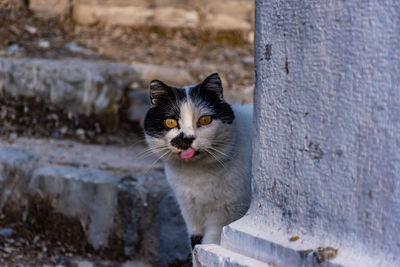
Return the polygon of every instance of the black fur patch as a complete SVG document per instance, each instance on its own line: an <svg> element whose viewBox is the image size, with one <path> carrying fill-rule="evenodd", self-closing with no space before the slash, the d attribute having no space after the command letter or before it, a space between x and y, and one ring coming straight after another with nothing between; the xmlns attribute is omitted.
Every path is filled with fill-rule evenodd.
<svg viewBox="0 0 400 267"><path fill-rule="evenodd" d="M144 122L144 127L146 134L155 137L161 137L165 135L169 130L164 123L165 118L174 118L178 120L180 115L180 105L186 98L185 89L175 88L169 87L169 91L164 94L160 94L157 96L157 100L151 100L156 104L151 107L147 113Z"/></svg>
<svg viewBox="0 0 400 267"><path fill-rule="evenodd" d="M202 235L191 235L190 238L192 250L194 249L194 248L197 244L201 244L203 237Z"/></svg>
<svg viewBox="0 0 400 267"><path fill-rule="evenodd" d="M193 142L195 138L193 137L184 136L183 132L182 134L181 132L180 134L171 140L171 144L176 147L181 149L185 150L189 148Z"/></svg>
<svg viewBox="0 0 400 267"><path fill-rule="evenodd" d="M223 97L223 91L221 82L219 78L218 74L215 73L206 78L202 83L191 89L190 93L190 97L196 102L207 106L212 109L215 113L213 115L213 119L220 119L222 122L230 124L232 123L235 117L232 109L230 105L226 103Z"/></svg>

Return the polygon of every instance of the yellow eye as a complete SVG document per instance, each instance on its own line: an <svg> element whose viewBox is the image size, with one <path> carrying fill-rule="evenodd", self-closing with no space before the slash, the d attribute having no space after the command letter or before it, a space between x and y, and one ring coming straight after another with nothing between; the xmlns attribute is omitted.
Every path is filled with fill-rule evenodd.
<svg viewBox="0 0 400 267"><path fill-rule="evenodd" d="M172 118L167 118L165 121L165 125L169 128L171 129L174 128L178 126L178 124L177 120L176 120Z"/></svg>
<svg viewBox="0 0 400 267"><path fill-rule="evenodd" d="M199 121L198 119L199 124L205 126L203 125L207 125L211 123L212 121L212 117L210 115L207 115L200 117Z"/></svg>

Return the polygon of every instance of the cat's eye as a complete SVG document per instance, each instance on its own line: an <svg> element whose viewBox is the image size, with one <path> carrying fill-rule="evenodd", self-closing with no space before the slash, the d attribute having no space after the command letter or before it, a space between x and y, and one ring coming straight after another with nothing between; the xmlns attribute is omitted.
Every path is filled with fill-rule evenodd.
<svg viewBox="0 0 400 267"><path fill-rule="evenodd" d="M212 117L210 115L206 115L201 117L200 118L198 121L199 124L203 126L210 124L212 121Z"/></svg>
<svg viewBox="0 0 400 267"><path fill-rule="evenodd" d="M164 122L166 126L166 127L171 128L169 129L176 128L178 125L178 123L176 119L171 118L167 118Z"/></svg>

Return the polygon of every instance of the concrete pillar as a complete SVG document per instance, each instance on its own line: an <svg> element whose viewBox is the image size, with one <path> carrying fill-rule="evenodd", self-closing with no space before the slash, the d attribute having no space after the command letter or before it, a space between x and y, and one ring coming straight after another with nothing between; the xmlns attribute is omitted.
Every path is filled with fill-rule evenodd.
<svg viewBox="0 0 400 267"><path fill-rule="evenodd" d="M257 260L265 265L284 266L347 266L400 266L400 2L395 0L381 1L302 1L258 0L256 4L256 31L255 52L256 76L252 200L250 210L243 218L225 227L222 234L221 246L199 246L195 252L195 259L200 265L243 266L256 266L246 260Z"/></svg>

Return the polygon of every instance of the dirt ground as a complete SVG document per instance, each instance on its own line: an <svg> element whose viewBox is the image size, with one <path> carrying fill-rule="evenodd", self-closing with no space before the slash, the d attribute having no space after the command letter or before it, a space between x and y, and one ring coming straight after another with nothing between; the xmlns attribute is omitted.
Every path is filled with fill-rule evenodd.
<svg viewBox="0 0 400 267"><path fill-rule="evenodd" d="M62 58L75 57L109 61L150 63L178 67L188 69L197 82L213 71L217 69L226 85L232 90L239 90L252 85L254 81L253 52L253 44L248 41L248 36L238 32L203 32L185 29L137 28L99 25L83 26L75 25L69 17L46 19L37 18L24 4L24 0L0 0L0 56L13 57ZM137 125L124 121L122 117L118 129L107 129L93 118L69 114L53 106L45 104L38 99L14 97L0 91L0 138L5 139L20 137L70 139L85 143L108 144L131 144L141 138L140 130ZM69 243L52 239L48 231L42 231L28 222L14 221L0 213L0 266L38 266L51 265L77 266L81 260L88 260L93 264L85 266L117 266L128 259L117 255L110 259L107 255L96 253L88 248L77 248Z"/></svg>

